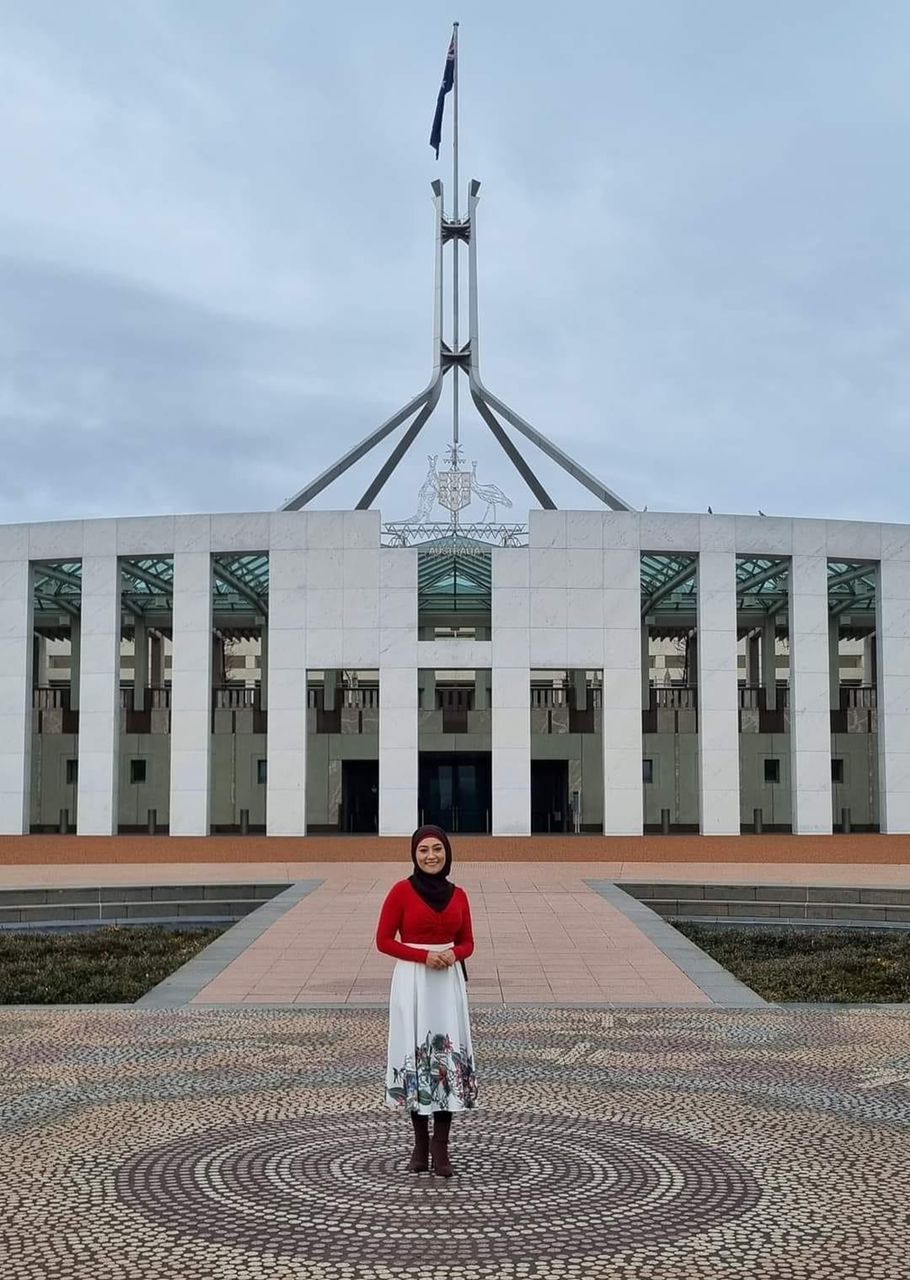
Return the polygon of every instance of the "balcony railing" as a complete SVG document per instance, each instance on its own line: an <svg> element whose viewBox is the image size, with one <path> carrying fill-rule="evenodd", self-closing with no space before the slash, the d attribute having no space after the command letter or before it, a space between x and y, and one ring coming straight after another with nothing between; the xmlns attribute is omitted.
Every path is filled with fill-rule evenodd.
<svg viewBox="0 0 910 1280"><path fill-rule="evenodd" d="M361 709L379 709L379 687L364 687L366 688L348 689L343 690L342 695L343 705L350 708Z"/></svg>
<svg viewBox="0 0 910 1280"><path fill-rule="evenodd" d="M751 685L739 686L739 710L750 710L763 712L769 710L767 692L763 686ZM779 711L789 706L789 685L778 685L774 692L774 710Z"/></svg>
<svg viewBox="0 0 910 1280"><path fill-rule="evenodd" d="M568 698L568 690L563 688L545 687L532 687L530 691L531 708L547 708L558 707L566 705Z"/></svg>
<svg viewBox="0 0 910 1280"><path fill-rule="evenodd" d="M71 690L69 686L63 687L37 686L33 690L32 704L34 709L43 711L54 710L70 710Z"/></svg>
<svg viewBox="0 0 910 1280"><path fill-rule="evenodd" d="M445 711L468 711L474 709L475 697L475 691L473 687L462 686L458 687L442 687L436 686L436 708Z"/></svg>
<svg viewBox="0 0 910 1280"><path fill-rule="evenodd" d="M654 709L669 710L695 710L697 706L697 687L685 685L655 686L651 691L651 701Z"/></svg>
<svg viewBox="0 0 910 1280"><path fill-rule="evenodd" d="M352 689L343 688L339 692L339 699L335 707L341 706L357 709L379 709L379 688L375 686ZM321 686L315 686L307 688L307 709L323 712L325 708L325 689Z"/></svg>
<svg viewBox="0 0 910 1280"><path fill-rule="evenodd" d="M249 709L253 710L258 709L260 701L259 695L260 691L258 687L250 687L237 684L213 687L213 709L218 710L229 710L233 711Z"/></svg>
<svg viewBox="0 0 910 1280"><path fill-rule="evenodd" d="M863 685L861 686L841 686L839 692L840 709L844 711L855 708L871 711L877 708L877 691L875 685Z"/></svg>

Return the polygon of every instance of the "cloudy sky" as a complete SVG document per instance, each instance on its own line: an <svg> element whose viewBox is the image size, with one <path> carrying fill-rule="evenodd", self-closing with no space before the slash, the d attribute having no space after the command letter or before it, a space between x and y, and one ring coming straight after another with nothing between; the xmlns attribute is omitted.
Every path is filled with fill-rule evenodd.
<svg viewBox="0 0 910 1280"><path fill-rule="evenodd" d="M910 271L908 201L910 8L903 2L674 0L541 3L415 0L319 5L290 0L8 0L0 8L0 522L148 512L273 509L426 384L431 356L432 212L428 184L438 174L451 186L449 112L439 165L427 142L452 17L461 19L461 174L483 180L478 224L485 383L636 507L910 520ZM442 452L452 427L449 395L381 499L387 519L410 515L429 452ZM464 415L466 458L511 496L520 519L530 499L479 420ZM363 463L316 505L352 506L371 476ZM538 470L562 506L593 503L543 458Z"/></svg>

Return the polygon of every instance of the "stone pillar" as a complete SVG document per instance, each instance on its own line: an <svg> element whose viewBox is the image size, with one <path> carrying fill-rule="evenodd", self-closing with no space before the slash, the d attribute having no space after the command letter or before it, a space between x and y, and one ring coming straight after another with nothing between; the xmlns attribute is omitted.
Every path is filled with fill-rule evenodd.
<svg viewBox="0 0 910 1280"><path fill-rule="evenodd" d="M526 549L493 549L492 556L492 655L492 829L494 834L529 835L531 828L530 758L531 750L530 717L530 552Z"/></svg>
<svg viewBox="0 0 910 1280"><path fill-rule="evenodd" d="M487 710L491 707L490 673L485 669L475 669L475 683L474 706L476 710Z"/></svg>
<svg viewBox="0 0 910 1280"><path fill-rule="evenodd" d="M158 633L153 633L150 638L150 686L157 688L163 687L165 683L165 665L164 642L162 636Z"/></svg>
<svg viewBox="0 0 910 1280"><path fill-rule="evenodd" d="M112 835L117 831L119 782L121 589L120 568L116 555L84 556L82 563L81 613L79 679L79 716L77 808L77 835Z"/></svg>
<svg viewBox="0 0 910 1280"><path fill-rule="evenodd" d="M173 636L171 697L170 833L174 835L209 835L210 818L211 701L212 693L212 572L210 551L176 551L174 557Z"/></svg>
<svg viewBox="0 0 910 1280"><path fill-rule="evenodd" d="M221 634L213 634L211 638L211 652L212 656L211 669L211 683L213 688L221 687L227 683L226 672L225 641Z"/></svg>
<svg viewBox="0 0 910 1280"><path fill-rule="evenodd" d="M307 595L305 583L306 553L301 549L275 549L270 551L269 572L270 589L267 650L262 674L268 685L269 710L267 728L267 835L306 835L307 671L306 641Z"/></svg>
<svg viewBox="0 0 910 1280"><path fill-rule="evenodd" d="M699 637L697 633L691 633L687 638L686 662L688 682L690 686L697 687L700 682L699 661Z"/></svg>
<svg viewBox="0 0 910 1280"><path fill-rule="evenodd" d="M577 667L570 672L570 678L574 689L575 707L578 711L584 711L587 707L587 683L586 670Z"/></svg>
<svg viewBox="0 0 910 1280"><path fill-rule="evenodd" d="M423 669L419 678L420 688L422 688L422 696L421 709L426 710L436 710L436 673L435 669Z"/></svg>
<svg viewBox="0 0 910 1280"><path fill-rule="evenodd" d="M267 619L261 619L259 626L260 649L259 662L260 679L259 684L260 709L264 711L268 709L268 648L269 628Z"/></svg>
<svg viewBox="0 0 910 1280"><path fill-rule="evenodd" d="M323 674L323 708L326 712L335 710L338 685L338 670L326 668Z"/></svg>
<svg viewBox="0 0 910 1280"><path fill-rule="evenodd" d="M707 835L732 835L740 833L740 805L735 556L733 551L702 551L698 558L697 597L698 766L700 799L700 831Z"/></svg>
<svg viewBox="0 0 910 1280"><path fill-rule="evenodd" d="M49 670L48 643L45 637L35 634L34 677L34 684L38 687L47 687L49 680Z"/></svg>
<svg viewBox="0 0 910 1280"><path fill-rule="evenodd" d="M81 662L81 616L73 616L70 621L70 708L77 711L80 706Z"/></svg>
<svg viewBox="0 0 910 1280"><path fill-rule="evenodd" d="M603 580L607 587L609 603L605 610L603 689L604 811L604 833L611 835L641 835L643 828L642 754L642 698L644 687L641 606L641 558L638 548L608 547L603 552Z"/></svg>
<svg viewBox="0 0 910 1280"><path fill-rule="evenodd" d="M379 553L379 683L379 777L380 783L379 834L408 835L418 823L418 658L417 629L417 552L411 549L381 549Z"/></svg>
<svg viewBox="0 0 910 1280"><path fill-rule="evenodd" d="M773 616L769 616L764 622L761 639L761 685L764 692L766 709L771 711L776 709L777 693L776 632L776 623Z"/></svg>
<svg viewBox="0 0 910 1280"><path fill-rule="evenodd" d="M757 687L761 685L761 663L760 659L761 639L757 632L748 636L746 642L746 661L745 682L747 686Z"/></svg>
<svg viewBox="0 0 910 1280"><path fill-rule="evenodd" d="M2 621L2 664L0 668L0 835L21 835L28 833L30 818L30 756L31 752L33 592L31 571L27 556L27 532L11 526L0 530L0 617Z"/></svg>
<svg viewBox="0 0 910 1280"><path fill-rule="evenodd" d="M794 555L791 561L788 598L790 649L790 732L792 825L795 834L830 834L832 829L829 649L830 636L828 608L827 559L823 556Z"/></svg>
<svg viewBox="0 0 910 1280"><path fill-rule="evenodd" d="M840 625L838 617L829 617L828 624L828 660L829 682L829 709L838 711L840 707L840 655L839 651Z"/></svg>
<svg viewBox="0 0 910 1280"><path fill-rule="evenodd" d="M910 832L910 546L905 546L903 559L882 559L879 568L876 597L877 683L877 708L881 831L890 834Z"/></svg>
<svg viewBox="0 0 910 1280"><path fill-rule="evenodd" d="M149 682L149 639L145 619L137 617L134 621L134 675L133 706L135 711L141 711L145 709L146 694Z"/></svg>
<svg viewBox="0 0 910 1280"><path fill-rule="evenodd" d="M875 687L877 675L876 666L876 648L875 635L864 638L863 659L863 684Z"/></svg>

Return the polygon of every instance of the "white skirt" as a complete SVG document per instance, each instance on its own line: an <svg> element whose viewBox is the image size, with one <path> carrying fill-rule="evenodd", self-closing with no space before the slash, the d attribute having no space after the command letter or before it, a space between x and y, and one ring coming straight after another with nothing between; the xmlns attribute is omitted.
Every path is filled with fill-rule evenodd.
<svg viewBox="0 0 910 1280"><path fill-rule="evenodd" d="M440 970L431 969L424 963L397 960L391 981L385 1104L391 1108L428 1116L435 1111L463 1112L475 1106L477 1090L466 988L461 966L456 964ZM454 944L404 944L432 951L445 951Z"/></svg>

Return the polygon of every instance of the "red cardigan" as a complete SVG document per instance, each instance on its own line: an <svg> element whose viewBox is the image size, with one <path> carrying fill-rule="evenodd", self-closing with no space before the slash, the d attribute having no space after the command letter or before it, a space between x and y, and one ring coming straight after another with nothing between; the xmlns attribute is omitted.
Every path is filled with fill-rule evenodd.
<svg viewBox="0 0 910 1280"><path fill-rule="evenodd" d="M453 942L456 961L470 957L475 950L470 909L466 892L457 886L449 903L442 912L437 912L427 905L407 880L401 880L390 890L382 906L376 936L376 945L379 951L396 958L419 963L426 963L428 950L402 945L407 942L416 943L440 943ZM400 934L401 942L396 940L396 933Z"/></svg>

